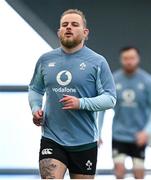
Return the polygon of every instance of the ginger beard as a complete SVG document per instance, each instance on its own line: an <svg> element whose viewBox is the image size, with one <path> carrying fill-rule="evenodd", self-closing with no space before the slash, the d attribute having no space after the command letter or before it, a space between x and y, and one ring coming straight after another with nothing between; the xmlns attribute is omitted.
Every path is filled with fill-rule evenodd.
<svg viewBox="0 0 151 180"><path fill-rule="evenodd" d="M82 35L78 34L77 36L74 36L73 33L69 33L69 35L66 33L62 34L60 31L60 37L59 35L60 42L63 46L69 49L73 48L79 45L83 40L83 39Z"/></svg>

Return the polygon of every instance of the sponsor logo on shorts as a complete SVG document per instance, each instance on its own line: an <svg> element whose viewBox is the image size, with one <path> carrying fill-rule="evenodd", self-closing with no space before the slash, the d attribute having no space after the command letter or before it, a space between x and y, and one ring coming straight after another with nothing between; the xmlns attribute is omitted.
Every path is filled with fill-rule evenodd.
<svg viewBox="0 0 151 180"><path fill-rule="evenodd" d="M93 165L91 161L89 159L86 163L86 166L88 171L91 170L92 170L92 165Z"/></svg>
<svg viewBox="0 0 151 180"><path fill-rule="evenodd" d="M53 149L49 148L45 148L47 149L43 149L41 153L43 155L48 155L52 154Z"/></svg>

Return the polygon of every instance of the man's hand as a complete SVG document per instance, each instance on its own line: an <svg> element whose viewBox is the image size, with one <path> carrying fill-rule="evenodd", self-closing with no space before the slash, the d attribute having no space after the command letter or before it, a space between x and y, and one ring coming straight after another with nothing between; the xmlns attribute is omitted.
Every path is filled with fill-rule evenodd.
<svg viewBox="0 0 151 180"><path fill-rule="evenodd" d="M77 98L73 96L65 95L64 96L59 102L63 103L63 105L64 105L62 109L67 110L73 110L74 109L75 110L80 108L80 100Z"/></svg>
<svg viewBox="0 0 151 180"><path fill-rule="evenodd" d="M147 144L149 136L148 135L145 131L140 131L142 132L138 132L136 135L136 141L139 146L143 146L143 145Z"/></svg>
<svg viewBox="0 0 151 180"><path fill-rule="evenodd" d="M33 123L38 126L41 126L42 125L43 117L43 111L41 110L36 111L33 115Z"/></svg>
<svg viewBox="0 0 151 180"><path fill-rule="evenodd" d="M103 143L103 142L101 138L99 138L99 140L97 141L98 149Z"/></svg>

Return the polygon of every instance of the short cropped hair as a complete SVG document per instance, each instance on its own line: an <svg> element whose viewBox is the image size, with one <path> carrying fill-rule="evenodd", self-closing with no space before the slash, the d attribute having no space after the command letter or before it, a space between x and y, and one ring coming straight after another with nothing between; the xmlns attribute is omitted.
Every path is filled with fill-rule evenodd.
<svg viewBox="0 0 151 180"><path fill-rule="evenodd" d="M140 51L137 47L133 46L126 46L122 48L121 48L119 52L119 54L123 54L122 53L133 49L134 50L139 54L137 55L140 55Z"/></svg>
<svg viewBox="0 0 151 180"><path fill-rule="evenodd" d="M87 22L85 16L83 12L77 9L69 9L65 11L62 13L60 20L61 18L62 20L62 17L68 14L76 14L80 15L83 21L84 27L87 27Z"/></svg>

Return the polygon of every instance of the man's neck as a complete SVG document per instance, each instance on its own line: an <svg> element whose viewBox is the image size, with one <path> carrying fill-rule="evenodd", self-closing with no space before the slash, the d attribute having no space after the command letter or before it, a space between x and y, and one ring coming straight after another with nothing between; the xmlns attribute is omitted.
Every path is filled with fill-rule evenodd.
<svg viewBox="0 0 151 180"><path fill-rule="evenodd" d="M83 48L84 44L83 42L81 43L75 47L73 48L68 48L62 45L61 44L61 48L63 49L63 51L69 54L75 53L76 52Z"/></svg>
<svg viewBox="0 0 151 180"><path fill-rule="evenodd" d="M138 68L136 68L136 69L132 71L128 71L124 69L123 70L126 75L131 76L135 74L137 72Z"/></svg>

